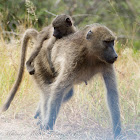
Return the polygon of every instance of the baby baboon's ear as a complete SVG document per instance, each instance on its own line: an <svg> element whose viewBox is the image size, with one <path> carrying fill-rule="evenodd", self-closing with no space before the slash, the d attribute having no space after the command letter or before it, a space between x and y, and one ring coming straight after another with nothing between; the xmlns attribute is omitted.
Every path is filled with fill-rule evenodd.
<svg viewBox="0 0 140 140"><path fill-rule="evenodd" d="M68 25L71 26L72 26L72 23L70 18L66 18L65 20Z"/></svg>
<svg viewBox="0 0 140 140"><path fill-rule="evenodd" d="M91 30L87 33L86 38L88 40L90 40L93 35L93 32Z"/></svg>

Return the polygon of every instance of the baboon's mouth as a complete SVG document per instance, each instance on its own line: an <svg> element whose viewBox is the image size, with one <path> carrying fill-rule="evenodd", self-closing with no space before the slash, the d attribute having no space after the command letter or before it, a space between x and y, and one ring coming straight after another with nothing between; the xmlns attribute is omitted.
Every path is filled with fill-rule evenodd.
<svg viewBox="0 0 140 140"><path fill-rule="evenodd" d="M108 60L107 63L113 64L116 60Z"/></svg>

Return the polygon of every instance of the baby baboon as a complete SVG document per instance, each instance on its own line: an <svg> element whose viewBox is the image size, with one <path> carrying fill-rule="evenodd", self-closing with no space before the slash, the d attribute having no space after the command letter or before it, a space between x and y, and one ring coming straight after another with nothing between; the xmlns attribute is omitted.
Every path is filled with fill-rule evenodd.
<svg viewBox="0 0 140 140"><path fill-rule="evenodd" d="M115 37L113 33L106 27L99 24L95 24L88 26L84 29L62 39L57 40L54 44L52 51L52 62L57 73L58 74L50 85L48 80L53 79L48 76L49 75L47 64L46 65L47 60L44 56L46 49L47 40L44 42L42 50L36 58L35 63L36 72L34 75L35 81L39 86L42 91L40 105L40 109L42 122L41 129L52 130L54 125L62 103L66 97L71 98L72 94L69 96L73 88L73 85L88 80L97 73L101 73L103 77L106 86L107 92L107 98L111 116L113 125L114 138L116 138L121 132L120 112L119 105L119 97L118 93L117 86L113 64L117 59L118 55L116 53L114 49L114 45Z"/></svg>
<svg viewBox="0 0 140 140"><path fill-rule="evenodd" d="M34 68L33 61L38 54L42 46L44 40L49 39L46 51L47 56L45 56L47 59L49 66L48 66L52 73L52 74L54 73L54 69L51 60L51 50L56 39L59 39L70 34L75 32L76 30L77 29L73 26L73 22L70 16L66 15L59 15L53 20L52 25L49 26L44 28L41 32L38 32L34 29L27 29L23 37L21 55L21 62L18 74L17 79L2 109L2 111L6 111L9 107L11 102L12 101L21 82L24 70L24 66L26 50L28 41L31 37L32 38L35 40L36 40L36 44L35 48L32 53L28 60L27 59L26 66L28 71L31 75L34 74L35 69Z"/></svg>
<svg viewBox="0 0 140 140"><path fill-rule="evenodd" d="M51 61L51 52L53 45L57 38L58 39L59 39L70 34L75 32L76 31L74 25L73 27L73 22L70 16L66 15L60 15L56 17L53 21L51 25L45 28L40 32L39 33L37 37L37 42L34 50L31 55L29 59L27 60L26 65L28 71L30 75L34 74L35 70L32 62L33 62L34 58L35 59L39 52L41 48L44 41L44 40L49 39L48 44L47 50L46 53L47 51L47 56L48 62L53 73L55 72L54 68Z"/></svg>

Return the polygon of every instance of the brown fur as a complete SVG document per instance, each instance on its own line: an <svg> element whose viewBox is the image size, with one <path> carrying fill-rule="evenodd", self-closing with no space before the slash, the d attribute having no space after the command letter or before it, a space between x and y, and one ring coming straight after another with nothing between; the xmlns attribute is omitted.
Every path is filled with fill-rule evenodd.
<svg viewBox="0 0 140 140"><path fill-rule="evenodd" d="M73 22L70 16L66 15L59 15L53 20L52 24L47 27L45 27L42 31L38 32L34 29L27 29L25 33L24 34L22 42L21 59L21 61L17 78L15 83L12 89L11 90L9 95L1 110L1 112L6 111L9 107L19 87L22 80L24 69L24 67L25 57L28 40L32 38L33 39L35 40L36 44L35 48L26 63L26 65L27 69L30 74L34 74L34 70L35 72L33 61L36 57L40 51L41 48L44 40L49 39L45 54L44 58L45 57L46 57L48 62L48 68L51 75L50 77L52 78L54 74L54 71L53 66L51 60L51 50L53 46L54 43L58 37L59 36L63 37L75 32L76 31L74 25L73 27ZM54 31L58 32L58 28L60 33L54 35L56 37L53 37L53 36ZM69 19L68 23L70 23L70 26L67 24L66 19ZM49 80L49 75L48 78ZM56 29L53 29L54 28ZM51 83L51 80L50 81Z"/></svg>
<svg viewBox="0 0 140 140"><path fill-rule="evenodd" d="M55 18L50 26L43 29L44 30L40 32L37 37L37 42L35 48L30 57L27 61L26 64L27 69L30 75L31 73L31 76L35 72L33 61L36 57L40 51L41 48L44 41L44 40L49 39L47 50L46 53L47 51L47 57L50 67L50 68L54 74L55 71L52 64L51 59L51 52L53 45L56 40L56 39L63 38L61 37L66 36L70 34L75 32L76 31L74 25L73 27L73 22L70 16L66 15L60 15Z"/></svg>
<svg viewBox="0 0 140 140"><path fill-rule="evenodd" d="M99 24L95 24L88 26L81 31L79 31L67 37L65 37L56 41L52 49L52 61L55 69L58 75L49 79L50 73L48 70L47 61L46 57L44 57L46 48L48 41L45 41L42 48L40 53L37 57L35 63L36 72L34 76L36 82L39 87L42 91L40 105L41 118L42 122L41 127L44 129L52 129L60 109L62 101L63 102L67 96L69 100L73 94L72 93L73 85L86 81L90 80L95 74L100 73L102 74L106 86L107 92L107 96L110 113L112 118L114 137L115 138L120 134L121 130L120 114L119 105L119 100L115 74L113 66L114 61L117 59L117 55L115 51L112 43L114 42L115 38L114 34L106 27ZM52 80L50 85L50 80Z"/></svg>
<svg viewBox="0 0 140 140"><path fill-rule="evenodd" d="M38 86L42 91L41 96L39 107L41 123L41 129L52 130L54 125L62 103L66 101L72 97L73 90L73 86L84 81L90 80L94 75L100 73L103 77L107 91L107 99L111 117L113 125L114 138L116 138L120 135L121 131L120 113L119 104L119 100L116 80L115 76L115 72L113 66L114 61L117 59L117 55L114 49L114 44L115 37L113 33L106 27L99 24L94 24L84 28L84 29L61 39L57 40L54 44L51 55L52 55L52 62L55 69L57 73L56 77L53 76L49 69L49 65L46 57L46 47L48 43L48 40L44 42L40 52L35 61L34 64L36 71L33 76Z"/></svg>

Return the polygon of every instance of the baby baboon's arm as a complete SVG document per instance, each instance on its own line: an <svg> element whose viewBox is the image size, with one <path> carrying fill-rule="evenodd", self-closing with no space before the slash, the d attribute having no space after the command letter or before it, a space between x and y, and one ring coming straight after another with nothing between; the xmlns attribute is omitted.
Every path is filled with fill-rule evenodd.
<svg viewBox="0 0 140 140"><path fill-rule="evenodd" d="M49 40L48 42L47 49L47 58L50 68L53 73L55 73L55 68L54 70L53 64L51 60L51 51L53 47L54 42L55 44L56 38L52 36Z"/></svg>

